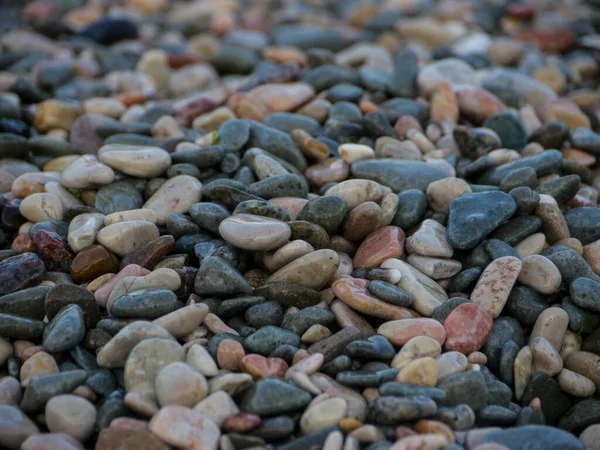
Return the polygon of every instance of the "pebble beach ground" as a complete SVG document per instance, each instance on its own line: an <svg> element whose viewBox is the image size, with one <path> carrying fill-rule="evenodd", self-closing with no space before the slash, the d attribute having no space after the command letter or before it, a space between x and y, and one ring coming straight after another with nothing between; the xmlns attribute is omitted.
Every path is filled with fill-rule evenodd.
<svg viewBox="0 0 600 450"><path fill-rule="evenodd" d="M600 166L600 1L566 0L312 0L37 0L0 4L0 447L12 450L600 450Z"/></svg>

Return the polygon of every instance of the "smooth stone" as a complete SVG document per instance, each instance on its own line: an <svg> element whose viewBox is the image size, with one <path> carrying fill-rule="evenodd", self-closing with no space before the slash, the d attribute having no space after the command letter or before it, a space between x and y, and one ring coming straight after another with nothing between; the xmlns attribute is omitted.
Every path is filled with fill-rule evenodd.
<svg viewBox="0 0 600 450"><path fill-rule="evenodd" d="M34 320L7 314L0 314L0 336L4 338L21 339L31 339L41 337L47 324L39 320Z"/></svg>
<svg viewBox="0 0 600 450"><path fill-rule="evenodd" d="M267 283L255 289L254 294L255 295L264 297L267 301L276 301L284 307L296 307L301 309L315 305L321 301L319 294L317 291L299 284L286 282L277 282L275 283Z"/></svg>
<svg viewBox="0 0 600 450"><path fill-rule="evenodd" d="M101 162L93 155L84 155L74 161L63 170L60 177L60 181L63 186L68 189L91 189L109 185L115 180L115 174L112 168Z"/></svg>
<svg viewBox="0 0 600 450"><path fill-rule="evenodd" d="M263 355L269 355L276 348L281 345L287 344L299 347L300 343L300 339L299 335L293 332L285 330L281 328L273 326L268 326L260 329L245 339L244 344L249 351Z"/></svg>
<svg viewBox="0 0 600 450"><path fill-rule="evenodd" d="M133 221L129 222L120 222L101 229L97 235L98 242L103 245L117 255L122 257L140 248L159 237L158 229L156 225L150 222L142 221Z"/></svg>
<svg viewBox="0 0 600 450"><path fill-rule="evenodd" d="M120 267L125 267L128 265L135 264L148 269L154 268L163 258L167 254L174 248L175 241L173 237L169 235L164 235L152 241L124 257L121 261Z"/></svg>
<svg viewBox="0 0 600 450"><path fill-rule="evenodd" d="M371 403L369 409L374 421L378 424L383 425L397 425L403 422L428 417L434 415L437 410L436 403L431 399L423 396L409 397L402 397L385 396L374 399Z"/></svg>
<svg viewBox="0 0 600 450"><path fill-rule="evenodd" d="M494 373L498 373L502 348L510 339L520 347L525 346L525 340L522 329L517 320L508 316L502 316L494 321L494 325L491 333L483 349L483 353L488 357L487 367Z"/></svg>
<svg viewBox="0 0 600 450"><path fill-rule="evenodd" d="M252 288L246 279L234 268L220 258L215 256L211 256L205 260L198 270L195 280L194 287L194 291L201 296L209 296L213 295L218 296L252 295Z"/></svg>
<svg viewBox="0 0 600 450"><path fill-rule="evenodd" d="M392 224L401 228L407 230L417 225L426 212L428 204L428 200L427 196L423 191L416 189L408 189L398 193L398 207L393 220Z"/></svg>
<svg viewBox="0 0 600 450"><path fill-rule="evenodd" d="M381 318L385 320L407 319L414 316L413 312L405 308L392 305L381 301L375 297L369 294L367 289L368 283L366 280L351 278L342 278L335 281L332 286L332 290L339 299L350 307L364 314Z"/></svg>
<svg viewBox="0 0 600 450"><path fill-rule="evenodd" d="M422 256L449 258L453 256L454 251L447 239L447 232L443 225L436 221L431 219L425 219L416 231L407 239L406 243L407 251L411 253L415 253Z"/></svg>
<svg viewBox="0 0 600 450"><path fill-rule="evenodd" d="M59 352L73 348L82 341L85 335L85 326L83 310L77 304L71 304L62 308L50 322L44 331L43 340L43 344L45 349L50 352Z"/></svg>
<svg viewBox="0 0 600 450"><path fill-rule="evenodd" d="M124 373L125 387L128 392L143 391L150 389L154 389L154 384L157 373L164 367L171 363L183 361L185 352L182 346L171 340L153 337L153 338L143 340L133 347L129 355L125 364Z"/></svg>
<svg viewBox="0 0 600 450"><path fill-rule="evenodd" d="M50 220L58 220L62 219L64 209L63 204L59 198L55 195L50 193L38 193L27 196L20 204L19 207L20 214L28 220L35 223Z"/></svg>
<svg viewBox="0 0 600 450"><path fill-rule="evenodd" d="M515 450L583 450L583 446L576 437L569 433L553 427L540 425L527 425L527 426L508 429L491 431L483 437L483 441L487 443L496 443Z"/></svg>
<svg viewBox="0 0 600 450"><path fill-rule="evenodd" d="M115 212L124 211L142 208L144 201L142 194L133 184L125 180L120 180L102 187L97 192L94 207L103 214L107 215Z"/></svg>
<svg viewBox="0 0 600 450"><path fill-rule="evenodd" d="M48 401L55 396L62 394L69 394L76 388L84 383L88 376L87 372L83 370L71 370L55 374L45 375L31 380L25 391L20 407L25 413L37 413L43 411Z"/></svg>
<svg viewBox="0 0 600 450"><path fill-rule="evenodd" d="M290 227L284 222L278 220L247 214L237 214L223 220L219 226L219 233L226 241L235 246L246 250L257 251L267 251L279 248L290 239L291 231Z"/></svg>
<svg viewBox="0 0 600 450"><path fill-rule="evenodd" d="M123 428L113 425L109 428L103 430L99 433L96 445L97 450L109 450L115 448L122 450L135 450L139 445L148 450L166 450L169 448L150 432L145 430L146 426L144 423L144 429L139 429Z"/></svg>
<svg viewBox="0 0 600 450"><path fill-rule="evenodd" d="M370 179L390 188L396 193L410 189L426 190L430 183L447 177L447 173L443 170L434 166L419 161L415 161L388 159L380 160L367 160L359 161L353 164L351 170L353 175L358 178Z"/></svg>
<svg viewBox="0 0 600 450"><path fill-rule="evenodd" d="M75 304L79 305L83 312L85 321L85 326L88 330L93 329L101 318L100 310L96 302L93 294L88 290L76 285L66 284L62 284L54 287L47 292L44 303L44 308L47 318L52 321L62 308L70 304Z"/></svg>
<svg viewBox="0 0 600 450"><path fill-rule="evenodd" d="M277 326L281 325L283 314L283 310L279 303L272 301L262 303L265 300L258 296L260 303L247 308L244 315L245 320L251 327L258 328L270 325ZM246 297L252 299L258 297Z"/></svg>
<svg viewBox="0 0 600 450"><path fill-rule="evenodd" d="M242 401L241 405L244 410L250 413L262 416L271 416L298 411L308 405L312 398L309 393L293 385L277 379L266 379L258 382L246 392Z"/></svg>
<svg viewBox="0 0 600 450"><path fill-rule="evenodd" d="M473 248L480 243L483 239L511 216L516 211L516 204L510 195L500 192L484 192L472 194L466 194L450 202L450 209L448 231L449 240L453 247L464 250Z"/></svg>
<svg viewBox="0 0 600 450"><path fill-rule="evenodd" d="M458 306L448 315L444 322L444 326L447 337L444 346L447 350L460 352L467 355L483 347L492 330L493 323L492 317L483 308L476 304L472 303L466 303Z"/></svg>
<svg viewBox="0 0 600 450"><path fill-rule="evenodd" d="M157 373L155 382L156 390L156 398L160 406L177 405L192 407L202 400L208 394L208 384L204 376L196 371L188 365L182 362L175 362L164 367Z"/></svg>
<svg viewBox="0 0 600 450"><path fill-rule="evenodd" d="M444 290L434 281L411 266L397 259L388 259L380 267L385 268L398 269L402 275L398 286L410 294L412 301L412 307L419 313L427 317L431 316L435 308L437 307L448 298Z"/></svg>
<svg viewBox="0 0 600 450"><path fill-rule="evenodd" d="M297 220L302 220L311 222L321 226L331 235L335 234L342 223L347 211L346 201L341 197L337 195L327 195L315 199L308 202L297 216Z"/></svg>
<svg viewBox="0 0 600 450"><path fill-rule="evenodd" d="M530 287L541 294L552 294L558 290L562 282L562 277L558 269L550 260L540 255L532 255L522 259L522 268L518 278L520 283Z"/></svg>
<svg viewBox="0 0 600 450"><path fill-rule="evenodd" d="M105 164L128 175L144 178L153 178L158 176L164 172L171 164L171 158L168 152L158 147L150 147L116 144L108 144L100 148L97 154L99 159Z"/></svg>
<svg viewBox="0 0 600 450"><path fill-rule="evenodd" d="M93 404L85 399L75 395L59 395L49 400L45 407L46 424L49 430L54 433L63 432L73 437L79 441L84 442L88 439L94 430L97 413Z"/></svg>
<svg viewBox="0 0 600 450"><path fill-rule="evenodd" d="M534 168L538 177L556 172L562 160L562 154L555 150L548 150L540 154L522 158L516 161L501 165L496 168L487 171L477 178L477 182L481 184L486 184L498 186L504 177L515 170L525 167L530 167Z"/></svg>
<svg viewBox="0 0 600 450"><path fill-rule="evenodd" d="M105 216L99 213L89 213L76 216L70 223L68 230L68 237L67 237L69 244L75 253L78 253L86 247L94 244L98 232L104 225Z"/></svg>
<svg viewBox="0 0 600 450"><path fill-rule="evenodd" d="M331 250L318 250L299 258L280 269L267 279L267 283L276 283L281 282L296 283L309 288L318 289L322 288L331 278L337 270L339 266L339 257L337 253Z"/></svg>
<svg viewBox="0 0 600 450"><path fill-rule="evenodd" d="M520 322L525 325L530 326L534 325L538 317L548 306L543 296L529 288L521 286L517 286L512 289L506 304L506 310Z"/></svg>
<svg viewBox="0 0 600 450"><path fill-rule="evenodd" d="M24 442L31 436L36 435L39 431L38 426L25 415L18 407L10 405L0 405L0 434L0 444L11 450L19 450Z"/></svg>
<svg viewBox="0 0 600 450"><path fill-rule="evenodd" d="M532 374L531 378L524 391L521 400L521 405L526 405L532 400L537 397L541 400L542 404L541 408L548 424L556 425L561 417L568 411L572 403L568 397L562 391L555 380L547 373L538 371Z"/></svg>
<svg viewBox="0 0 600 450"><path fill-rule="evenodd" d="M362 331L358 327L352 326L347 326L331 336L311 345L307 350L309 354L319 353L323 354L325 361L328 362L341 355L348 344L356 340L364 338Z"/></svg>
<svg viewBox="0 0 600 450"><path fill-rule="evenodd" d="M409 294L395 285L384 281L375 280L370 282L367 287L368 291L379 299L396 306L407 307L411 306L412 300Z"/></svg>
<svg viewBox="0 0 600 450"><path fill-rule="evenodd" d="M161 440L171 445L184 449L212 450L217 448L221 433L218 426L214 422L199 411L176 405L172 405L161 408L153 417L148 426L149 430Z"/></svg>
<svg viewBox="0 0 600 450"><path fill-rule="evenodd" d="M501 140L504 148L513 149L519 151L527 144L527 133L521 121L518 117L510 113L500 113L491 117L484 122L483 127L491 129L497 133Z"/></svg>
<svg viewBox="0 0 600 450"><path fill-rule="evenodd" d="M200 202L202 195L202 183L194 177L187 175L179 175L170 179L166 182L144 203L143 208L154 210L157 216L156 225L165 225L170 214L175 213L187 213L194 204Z"/></svg>
<svg viewBox="0 0 600 450"><path fill-rule="evenodd" d="M355 268L370 268L377 267L382 263L389 258L400 258L403 253L405 235L401 228L392 226L388 226L379 229L366 237L357 250L353 260Z"/></svg>
<svg viewBox="0 0 600 450"><path fill-rule="evenodd" d="M23 254L7 258L0 262L0 295L6 295L26 288L32 284L37 284L42 278L45 272L44 262L34 253L23 253Z"/></svg>
<svg viewBox="0 0 600 450"><path fill-rule="evenodd" d="M566 358L564 367L590 379L595 383L597 390L600 383L600 376L598 376L598 359L596 354L585 351L575 351Z"/></svg>
<svg viewBox="0 0 600 450"><path fill-rule="evenodd" d="M137 290L117 298L112 304L107 304L110 312L115 318L148 319L155 319L163 316L176 310L179 306L177 296L172 292L168 290L151 288L146 288Z"/></svg>
<svg viewBox="0 0 600 450"><path fill-rule="evenodd" d="M38 320L42 320L45 314L44 303L46 295L51 288L47 286L39 286L19 291L0 297L0 313L5 314L9 314Z"/></svg>
<svg viewBox="0 0 600 450"><path fill-rule="evenodd" d="M477 411L487 404L488 398L488 390L483 376L480 372L470 371L452 375L446 378L439 383L437 388L442 390L446 393L446 397L442 402L443 405L453 406L465 404Z"/></svg>
<svg viewBox="0 0 600 450"><path fill-rule="evenodd" d="M163 268L165 269L158 269L143 276L134 276L122 278L114 286L108 298L106 307L109 312L112 306L117 299L123 296L139 290L152 288L169 290L174 292L178 290L181 284L181 279L175 270Z"/></svg>
<svg viewBox="0 0 600 450"><path fill-rule="evenodd" d="M471 301L482 307L494 318L498 317L502 311L508 299L509 294L520 273L522 265L520 260L511 256L506 256L493 261L486 267L470 296Z"/></svg>
<svg viewBox="0 0 600 450"><path fill-rule="evenodd" d="M311 406L305 411L300 419L300 428L305 435L308 435L317 431L337 425L340 420L344 418L347 408L346 402L341 398L329 398Z"/></svg>
<svg viewBox="0 0 600 450"><path fill-rule="evenodd" d="M425 336L430 337L443 344L446 339L446 333L443 326L437 321L429 318L412 318L408 319L394 320L385 323L380 326L376 332L388 338L392 344L400 347L416 336Z"/></svg>
<svg viewBox="0 0 600 450"><path fill-rule="evenodd" d="M502 241L509 245L513 246L521 242L541 229L543 225L543 222L539 217L526 215L513 218L498 227L491 235L492 238Z"/></svg>

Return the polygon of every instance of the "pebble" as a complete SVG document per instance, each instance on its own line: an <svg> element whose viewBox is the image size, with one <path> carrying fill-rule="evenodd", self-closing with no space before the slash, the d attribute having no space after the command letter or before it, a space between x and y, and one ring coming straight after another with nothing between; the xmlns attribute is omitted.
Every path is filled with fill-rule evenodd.
<svg viewBox="0 0 600 450"><path fill-rule="evenodd" d="M50 432L62 432L71 436L81 442L85 442L94 430L97 414L93 404L87 400L74 395L59 395L49 400L45 409L46 423Z"/></svg>
<svg viewBox="0 0 600 450"><path fill-rule="evenodd" d="M98 242L117 255L122 257L127 255L138 249L159 237L159 232L157 227L154 223L145 221L129 221L127 222L121 222L102 228L98 233L96 238Z"/></svg>
<svg viewBox="0 0 600 450"><path fill-rule="evenodd" d="M333 9L319 2L269 4L202 2L179 5L160 0L127 0L122 6L34 2L6 16L21 28L2 33L0 116L0 368L0 447L81 449L252 448L351 450L414 449L591 449L600 409L594 395L599 384L598 230L596 158L600 153L597 114L594 5L589 2L487 5L418 1L346 2Z"/></svg>

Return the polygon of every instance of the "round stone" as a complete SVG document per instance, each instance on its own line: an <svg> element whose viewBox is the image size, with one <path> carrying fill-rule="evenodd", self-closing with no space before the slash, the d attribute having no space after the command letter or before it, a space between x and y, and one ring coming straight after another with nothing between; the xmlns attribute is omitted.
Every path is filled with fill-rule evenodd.
<svg viewBox="0 0 600 450"><path fill-rule="evenodd" d="M257 251L267 251L276 249L287 243L291 235L291 229L286 223L275 219L247 214L237 214L227 218L220 223L219 228L219 235L229 243L235 246L246 250Z"/></svg>

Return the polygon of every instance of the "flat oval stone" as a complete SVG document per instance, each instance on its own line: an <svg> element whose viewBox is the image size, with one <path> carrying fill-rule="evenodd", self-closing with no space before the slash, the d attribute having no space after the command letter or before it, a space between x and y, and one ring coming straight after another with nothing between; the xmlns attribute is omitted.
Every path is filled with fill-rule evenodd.
<svg viewBox="0 0 600 450"><path fill-rule="evenodd" d="M158 269L146 275L140 276L125 277L117 282L111 292L107 302L106 308L110 311L111 306L117 299L134 291L151 288L166 289L175 292L181 286L181 279L177 273L171 269L164 268Z"/></svg>
<svg viewBox="0 0 600 450"><path fill-rule="evenodd" d="M340 262L338 254L334 250L323 249L310 253L299 258L280 269L267 279L267 283L286 282L299 284L303 286L315 289L320 289L329 281L338 269Z"/></svg>
<svg viewBox="0 0 600 450"><path fill-rule="evenodd" d="M48 286L37 286L12 293L0 297L0 313L11 314L22 317L40 320L44 318L45 312L44 307L45 297L51 288Z"/></svg>
<svg viewBox="0 0 600 450"><path fill-rule="evenodd" d="M171 164L171 157L168 152L158 147L148 147L118 144L109 144L102 147L98 150L98 158L105 164L126 174L143 178L151 178L156 177L163 173Z"/></svg>
<svg viewBox="0 0 600 450"><path fill-rule="evenodd" d="M407 239L406 244L407 251L411 253L415 253L424 256L450 258L454 255L454 250L447 240L447 232L444 226L432 219L426 219L421 224L417 230Z"/></svg>
<svg viewBox="0 0 600 450"><path fill-rule="evenodd" d="M435 339L440 345L445 343L446 337L446 332L443 326L437 320L426 318L408 318L401 320L394 320L384 323L378 328L377 333L387 337L395 346L402 346L416 336L426 336Z"/></svg>
<svg viewBox="0 0 600 450"><path fill-rule="evenodd" d="M133 221L129 222L122 222L111 225L102 229L98 232L97 239L99 243L103 245L117 255L122 257L138 249L159 237L159 232L157 226L151 222L141 221Z"/></svg>
<svg viewBox="0 0 600 450"><path fill-rule="evenodd" d="M276 301L284 307L295 307L301 309L315 305L321 301L318 291L296 283L282 282L275 282L262 285L254 290L254 295L260 296L264 297L267 301Z"/></svg>
<svg viewBox="0 0 600 450"><path fill-rule="evenodd" d="M373 296L367 290L368 281L360 279L346 277L335 281L332 286L332 290L339 299L353 309L367 315L381 318L387 320L407 319L416 316L411 310L384 302Z"/></svg>
<svg viewBox="0 0 600 450"><path fill-rule="evenodd" d="M385 268L398 269L402 275L398 286L410 294L412 301L412 307L419 313L425 316L430 317L435 309L443 303L448 298L446 293L437 283L408 264L398 259L387 259L380 267Z"/></svg>
<svg viewBox="0 0 600 450"><path fill-rule="evenodd" d="M472 302L477 304L489 313L494 318L498 317L502 311L507 301L511 290L519 275L522 265L520 260L511 256L507 256L495 260L490 263L483 272L471 294L470 298Z"/></svg>
<svg viewBox="0 0 600 450"><path fill-rule="evenodd" d="M390 159L379 159L375 160L366 160L358 161L352 165L351 170L353 175L358 178L362 178L372 180L390 188L396 193L404 191L408 189L418 189L422 191L426 190L430 183L448 177L447 172L435 166L418 161Z"/></svg>
<svg viewBox="0 0 600 450"><path fill-rule="evenodd" d="M326 196L336 195L342 198L345 202L348 210L351 210L363 203L371 201L372 202L378 202L389 190L386 193L386 188L380 184L373 181L367 180L354 179L352 180L347 180L331 187L325 193Z"/></svg>
<svg viewBox="0 0 600 450"><path fill-rule="evenodd" d="M109 311L114 317L119 318L148 319L155 319L176 310L179 305L177 297L172 291L162 289L144 288L146 289L137 290L117 298L111 305L107 304Z"/></svg>
<svg viewBox="0 0 600 450"><path fill-rule="evenodd" d="M98 160L96 156L92 155L85 155L75 160L62 171L60 178L60 182L65 188L72 189L93 189L111 184L114 180L115 174L112 168Z"/></svg>
<svg viewBox="0 0 600 450"><path fill-rule="evenodd" d="M378 267L384 261L389 258L400 258L403 253L405 235L401 228L393 226L386 226L378 230L366 237L357 250L353 260L355 268L371 268Z"/></svg>
<svg viewBox="0 0 600 450"><path fill-rule="evenodd" d="M220 223L219 228L219 234L229 243L245 250L258 251L267 251L279 248L289 240L291 233L290 227L284 222L279 220L247 214L237 214L227 218Z"/></svg>
<svg viewBox="0 0 600 450"><path fill-rule="evenodd" d="M463 195L450 202L448 224L448 239L454 248L465 250L475 248L483 239L500 225L512 216L516 209L516 204L510 195L498 191L494 192L485 192Z"/></svg>
<svg viewBox="0 0 600 450"><path fill-rule="evenodd" d="M157 225L165 225L170 214L175 213L187 213L193 204L200 202L202 195L202 183L194 177L187 175L179 175L170 179L166 182L144 203L143 208L151 209L155 212L157 217L156 221Z"/></svg>
<svg viewBox="0 0 600 450"><path fill-rule="evenodd" d="M38 193L27 196L19 206L20 213L28 220L32 222L40 222L48 220L58 220L62 219L64 210L62 201L55 195L50 193Z"/></svg>
<svg viewBox="0 0 600 450"><path fill-rule="evenodd" d="M76 255L71 264L70 271L70 275L76 283L89 282L103 275L113 273L118 271L119 265L118 261L114 254L101 245L96 244L83 249Z"/></svg>
<svg viewBox="0 0 600 450"><path fill-rule="evenodd" d="M133 184L126 180L120 180L107 185L101 188L97 192L94 206L97 210L106 215L116 212L141 208L144 202L142 194Z"/></svg>
<svg viewBox="0 0 600 450"><path fill-rule="evenodd" d="M519 282L529 287L542 294L552 294L558 290L562 282L562 277L559 270L550 260L543 256L539 255L532 255L522 259L522 268L518 278Z"/></svg>
<svg viewBox="0 0 600 450"><path fill-rule="evenodd" d="M473 303L464 303L455 308L448 316L444 322L444 326L447 336L444 346L448 351L457 351L467 355L483 347L492 330L493 321L488 312L478 305Z"/></svg>

